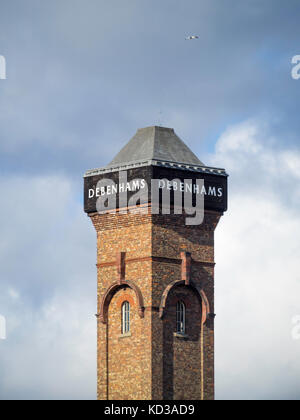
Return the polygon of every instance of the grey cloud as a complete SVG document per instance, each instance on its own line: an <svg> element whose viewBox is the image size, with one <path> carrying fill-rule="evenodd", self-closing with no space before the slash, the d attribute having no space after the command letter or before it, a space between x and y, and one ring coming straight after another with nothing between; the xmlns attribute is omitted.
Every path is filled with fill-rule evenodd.
<svg viewBox="0 0 300 420"><path fill-rule="evenodd" d="M211 148L211 143L227 124L259 114L280 118L280 128L285 134L285 141L298 142L293 134L300 129L297 114L298 97L295 91L296 86L290 75L292 55L297 54L299 29L296 17L299 6L294 0L284 7L280 1L243 2L239 5L231 1L225 3L192 1L187 3L136 1L128 3L113 1L70 2L65 0L52 2L41 8L37 1L14 2L19 8L4 4L0 20L3 30L3 54L7 55L9 78L1 87L3 94L0 101L2 133L0 162L3 171L17 170L24 173L57 171L78 174L87 168L104 165L134 133L136 128L157 123L162 108L164 125L173 126L200 155ZM194 43L187 43L184 38L189 31L199 33L200 39Z"/></svg>
<svg viewBox="0 0 300 420"><path fill-rule="evenodd" d="M95 398L95 325L93 317L96 303L95 234L89 221L82 213L82 175L85 170L106 164L134 134L137 128L158 123L160 109L164 125L174 127L178 134L204 162L225 166L230 173L230 210L217 229L217 398L298 398L299 380L299 343L289 341L290 318L299 312L298 242L294 233L299 227L298 159L299 155L299 83L290 77L292 56L299 53L299 1L291 0L286 5L280 0L175 2L153 0L110 1L56 0L49 2L15 0L1 3L0 28L0 53L6 56L8 80L0 81L0 189L2 200L0 212L0 311L8 319L8 341L0 341L0 398ZM231 143L234 138L254 141L248 150L245 143L235 146ZM199 41L189 43L183 39L190 33L199 33ZM235 332L228 341L228 324ZM261 196L260 208L255 199L255 193ZM251 123L256 132L249 136ZM257 290L261 297L257 302Z"/></svg>

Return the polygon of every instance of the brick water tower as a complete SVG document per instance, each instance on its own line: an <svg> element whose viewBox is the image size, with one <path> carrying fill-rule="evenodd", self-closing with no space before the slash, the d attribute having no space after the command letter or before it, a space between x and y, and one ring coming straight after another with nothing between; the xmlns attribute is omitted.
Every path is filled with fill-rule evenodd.
<svg viewBox="0 0 300 420"><path fill-rule="evenodd" d="M214 400L214 232L220 218L227 209L227 175L224 169L206 167L176 134L173 129L154 126L140 129L108 166L86 172L84 179L85 211L91 219L97 232L98 304L98 399L106 400ZM204 217L200 224L188 224L185 209L178 211L178 192L184 197L187 192L191 193L193 203L202 198ZM170 197L168 212L161 203L166 192ZM152 192L157 185L160 190L158 196Z"/></svg>

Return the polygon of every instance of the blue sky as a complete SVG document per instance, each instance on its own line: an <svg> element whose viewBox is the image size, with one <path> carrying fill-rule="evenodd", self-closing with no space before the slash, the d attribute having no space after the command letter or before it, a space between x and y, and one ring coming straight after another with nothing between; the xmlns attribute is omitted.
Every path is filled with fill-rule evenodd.
<svg viewBox="0 0 300 420"><path fill-rule="evenodd" d="M291 78L291 58L300 53L299 1L259 0L244 1L188 0L182 2L167 0L58 0L46 1L0 0L0 52L7 60L7 80L0 80L0 187L2 202L0 213L0 313L7 318L7 340L0 343L0 398L95 398L96 381L95 372L96 252L95 232L82 209L82 176L85 170L106 165L140 127L161 123L175 129L177 133L205 163L225 167L230 174L230 208L217 230L216 310L217 314L216 386L218 398L299 398L300 381L299 342L291 339L291 318L300 313L298 262L299 258L300 150L300 82ZM185 41L185 36L199 34L199 41Z"/></svg>

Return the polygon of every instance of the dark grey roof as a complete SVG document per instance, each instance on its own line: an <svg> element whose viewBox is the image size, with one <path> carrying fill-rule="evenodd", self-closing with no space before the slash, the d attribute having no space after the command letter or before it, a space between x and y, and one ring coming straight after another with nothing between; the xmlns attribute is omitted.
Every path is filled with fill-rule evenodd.
<svg viewBox="0 0 300 420"><path fill-rule="evenodd" d="M205 166L180 138L175 134L174 129L155 126L139 129L135 135L116 156L109 165L115 166L129 162L144 160L156 160Z"/></svg>
<svg viewBox="0 0 300 420"><path fill-rule="evenodd" d="M188 147L176 134L172 128L167 128L154 126L143 128L138 130L134 137L130 140L116 156L109 165L103 168L87 171L85 177L138 167L147 166L154 166L169 167L196 172L211 173L223 176L227 176L225 169L211 168L204 165Z"/></svg>

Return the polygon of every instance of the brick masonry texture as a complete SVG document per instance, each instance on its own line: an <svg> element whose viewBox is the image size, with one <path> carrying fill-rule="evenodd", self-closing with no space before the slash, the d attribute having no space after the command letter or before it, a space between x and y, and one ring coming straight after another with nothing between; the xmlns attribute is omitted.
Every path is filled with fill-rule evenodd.
<svg viewBox="0 0 300 420"><path fill-rule="evenodd" d="M114 285L107 298L106 321L98 317L98 399L135 400L141 399L174 400L210 400L214 398L214 232L222 213L206 211L204 223L199 226L186 226L184 215L123 214L119 211L115 214L89 214L97 232L98 254L97 258L98 274L98 312L100 315L103 299L107 290ZM186 324L186 338L176 337L176 304L178 300L184 301L187 309ZM121 306L126 299L131 303L131 330L129 336L121 337ZM182 252L191 253L191 286L182 285ZM117 271L120 266L120 252L125 252L125 280L120 283L120 276ZM142 297L144 310L139 312L139 291ZM166 306L162 312L162 299L165 291ZM173 282L177 282L167 294L165 289ZM198 289L206 297L207 303L199 296ZM202 314L208 316L202 323ZM209 304L209 314L205 312ZM128 285L135 285L135 290Z"/></svg>

